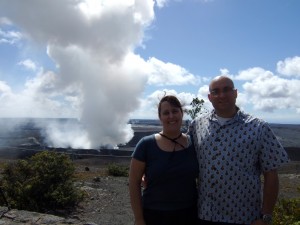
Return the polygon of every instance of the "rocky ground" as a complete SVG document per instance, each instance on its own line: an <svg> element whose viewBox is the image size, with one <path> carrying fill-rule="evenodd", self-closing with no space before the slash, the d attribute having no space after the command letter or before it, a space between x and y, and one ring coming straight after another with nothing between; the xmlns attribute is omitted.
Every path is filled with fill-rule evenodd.
<svg viewBox="0 0 300 225"><path fill-rule="evenodd" d="M77 172L81 178L78 184L86 193L87 197L79 206L76 211L68 215L67 218L44 216L37 214L28 214L12 210L8 212L2 212L2 216L0 219L0 224L62 224L95 225L134 225L130 203L128 189L128 177L117 177L107 176L105 171L108 163L101 160L82 160L76 162L77 168ZM280 198L289 198L300 197L300 193L297 191L297 187L300 187L300 162L292 162L280 170ZM129 165L129 161L127 160L117 162L123 165Z"/></svg>
<svg viewBox="0 0 300 225"><path fill-rule="evenodd" d="M128 190L128 179L123 177L108 177L100 180L97 184L93 183L87 186L85 186L85 190L88 192L89 196L80 206L78 212L74 214L82 220L88 222L92 222L96 224L105 225L125 225L134 224L133 221L134 221L130 205Z"/></svg>
<svg viewBox="0 0 300 225"><path fill-rule="evenodd" d="M99 182L90 181L86 187L86 191L90 194L89 198L81 205L82 207L81 212L77 215L86 221L90 221L102 225L133 225L133 217L130 205L128 190L128 179L123 177L102 177ZM300 162L293 162L280 169L280 198L289 198L300 197L300 192L296 191L298 186L300 189ZM91 167L92 171L98 169L94 167Z"/></svg>

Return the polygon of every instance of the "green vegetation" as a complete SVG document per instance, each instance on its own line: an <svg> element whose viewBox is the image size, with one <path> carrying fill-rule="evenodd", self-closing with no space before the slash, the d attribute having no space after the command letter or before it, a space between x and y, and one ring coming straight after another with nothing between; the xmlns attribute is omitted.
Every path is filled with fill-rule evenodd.
<svg viewBox="0 0 300 225"><path fill-rule="evenodd" d="M46 151L37 154L26 160L19 160L14 163L7 164L4 168L3 176L1 180L1 186L7 201L11 207L21 210L27 210L39 212L46 212L50 210L56 211L55 210L71 208L76 206L83 198L83 192L74 185L74 176L75 168L72 162L67 155ZM1 199L0 204L4 205L5 203L3 199Z"/></svg>
<svg viewBox="0 0 300 225"><path fill-rule="evenodd" d="M274 216L272 225L300 225L300 197L296 198L290 199L282 199L276 204L273 217ZM300 194L300 187L296 188Z"/></svg>
<svg viewBox="0 0 300 225"><path fill-rule="evenodd" d="M108 167L108 174L112 176L126 176L124 177L128 176L129 170L130 169L126 166L114 164L109 164Z"/></svg>
<svg viewBox="0 0 300 225"><path fill-rule="evenodd" d="M191 103L190 102L191 108L192 109L186 110L186 112L189 116L190 114L190 116L192 120L196 118L198 115L199 114L204 113L202 112L206 112L206 109L204 107L204 100L202 99L198 99L198 97L195 98L194 97Z"/></svg>

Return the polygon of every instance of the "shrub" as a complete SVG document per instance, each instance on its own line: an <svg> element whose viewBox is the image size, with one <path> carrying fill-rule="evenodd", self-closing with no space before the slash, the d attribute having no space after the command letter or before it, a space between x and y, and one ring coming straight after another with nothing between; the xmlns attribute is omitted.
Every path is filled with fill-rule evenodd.
<svg viewBox="0 0 300 225"><path fill-rule="evenodd" d="M124 176L124 177L128 176L128 174L129 168L125 166L121 165L113 164L109 164L108 167L108 174L112 176Z"/></svg>
<svg viewBox="0 0 300 225"><path fill-rule="evenodd" d="M285 225L289 224L290 225L300 225L300 198L295 198L291 199L283 199L279 200L275 207L274 212L274 216L272 225ZM298 191L300 194L300 187L298 187Z"/></svg>
<svg viewBox="0 0 300 225"><path fill-rule="evenodd" d="M41 212L46 212L50 210L64 209L76 206L83 198L83 192L76 188L74 184L74 177L75 167L67 155L46 151L39 153L26 160L18 160L17 162L8 164L4 167L3 177L1 181L1 186L7 200L11 207L21 210L27 210Z"/></svg>

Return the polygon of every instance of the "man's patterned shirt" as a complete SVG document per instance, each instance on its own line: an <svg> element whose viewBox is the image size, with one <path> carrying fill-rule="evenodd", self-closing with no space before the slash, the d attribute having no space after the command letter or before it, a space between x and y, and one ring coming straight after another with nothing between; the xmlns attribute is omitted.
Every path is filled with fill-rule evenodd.
<svg viewBox="0 0 300 225"><path fill-rule="evenodd" d="M199 218L205 220L241 224L249 224L260 216L261 206L261 181L260 179L262 172L278 168L280 165L289 161L287 153L277 139L273 132L265 121L253 117L239 110L234 118L227 121L224 125L219 125L214 109L212 112L194 120L190 126L189 131L193 139L199 163L199 194L198 209Z"/></svg>

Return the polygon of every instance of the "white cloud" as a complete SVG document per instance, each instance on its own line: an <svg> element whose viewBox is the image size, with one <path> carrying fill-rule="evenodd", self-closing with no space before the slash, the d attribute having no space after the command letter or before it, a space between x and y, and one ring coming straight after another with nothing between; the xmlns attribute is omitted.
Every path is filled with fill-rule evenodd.
<svg viewBox="0 0 300 225"><path fill-rule="evenodd" d="M0 29L0 44L2 43L7 44L11 44L11 45L15 44L20 41L23 37L22 33L17 31L12 30L8 31L3 31L5 30Z"/></svg>
<svg viewBox="0 0 300 225"><path fill-rule="evenodd" d="M159 8L163 8L169 1L170 0L156 0L157 7Z"/></svg>
<svg viewBox="0 0 300 225"><path fill-rule="evenodd" d="M244 98L241 102L242 104L246 102L254 106L254 109L271 112L275 110L282 109L294 108L299 111L300 107L300 102L297 100L300 98L300 94L297 90L299 90L300 80L289 80L281 78L273 74L272 72L261 69L253 68L245 71L241 71L236 77L240 79L246 79L250 80L243 84L243 90L244 88L243 97Z"/></svg>
<svg viewBox="0 0 300 225"><path fill-rule="evenodd" d="M255 68L251 68L238 72L240 73L236 76L234 76L234 79L239 80L252 80L261 77L261 78L264 77L267 79L269 77L273 76L272 72L264 70L263 68L257 67L253 67Z"/></svg>
<svg viewBox="0 0 300 225"><path fill-rule="evenodd" d="M277 75L272 72L259 67L250 68L239 72L238 74L232 77L234 80L241 81L247 81L242 84L243 90L239 90L238 103L243 107L247 105L252 105L254 109L266 112L273 112L277 110L290 109L294 109L298 114L300 111L300 102L297 100L300 98L300 94L297 90L299 90L300 80L296 79L285 78L293 76L297 77L299 73L300 57L295 57L293 58L286 58L285 60L277 62L277 71L281 74Z"/></svg>
<svg viewBox="0 0 300 225"><path fill-rule="evenodd" d="M12 2L7 0L0 1L0 11L5 9L10 12L15 11L20 8L24 11L31 12L35 15L24 18L26 14L18 13L14 13L9 15L12 21L23 29L26 34L34 40L44 43L64 46L71 45L76 45L81 46L89 51L95 51L99 56L108 58L106 60L118 60L125 54L136 46L141 44L143 36L143 31L147 25L151 23L154 18L153 1L149 0L127 1L106 0L100 1L87 0L77 1L65 1L55 0L43 2L35 0L25 2L21 1ZM82 5L86 5L87 10L82 10ZM103 56L100 52L104 52Z"/></svg>
<svg viewBox="0 0 300 225"><path fill-rule="evenodd" d="M18 64L18 65L23 66L26 68L26 69L35 71L37 68L36 64L31 60L29 59L25 59L27 60L20 61Z"/></svg>
<svg viewBox="0 0 300 225"><path fill-rule="evenodd" d="M152 85L154 84L157 85L161 86L170 85L184 85L188 84L197 85L200 83L200 80L192 74L190 73L185 69L175 64L169 63L165 63L153 57L152 57L147 61L149 65L147 69L149 74L149 78L148 83Z"/></svg>
<svg viewBox="0 0 300 225"><path fill-rule="evenodd" d="M283 75L289 76L293 76L298 77L300 78L300 57L296 56L292 58L287 58L283 61L279 61L277 64L277 71Z"/></svg>
<svg viewBox="0 0 300 225"><path fill-rule="evenodd" d="M25 83L25 89L18 93L12 91L11 87L4 83L5 82L0 81L0 102L2 106L0 113L0 117L27 117L46 118L50 117L59 118L63 115L67 117L74 117L79 116L70 108L71 102L67 100L64 102L54 98L58 97L60 95L54 87L53 83L56 78L54 73L47 72L49 73L39 74L34 78L30 80Z"/></svg>
<svg viewBox="0 0 300 225"><path fill-rule="evenodd" d="M162 8L167 6L169 3L174 2L180 3L184 1L189 1L203 3L209 3L215 1L213 0L156 0L156 4L158 8Z"/></svg>
<svg viewBox="0 0 300 225"><path fill-rule="evenodd" d="M5 83L6 82L0 81L0 92L1 96L7 94L5 93L10 93L11 92L11 88Z"/></svg>
<svg viewBox="0 0 300 225"><path fill-rule="evenodd" d="M221 76L222 75L228 76L229 74L229 70L227 68L224 68L220 69Z"/></svg>

